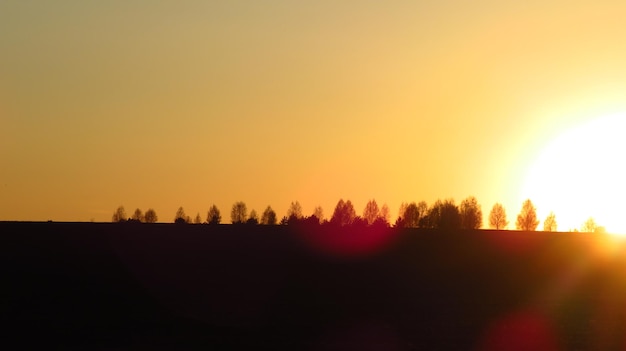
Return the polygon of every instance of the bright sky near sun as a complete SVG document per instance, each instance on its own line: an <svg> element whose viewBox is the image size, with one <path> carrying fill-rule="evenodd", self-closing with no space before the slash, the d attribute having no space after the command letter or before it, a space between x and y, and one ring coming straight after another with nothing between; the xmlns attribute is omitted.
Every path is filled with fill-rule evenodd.
<svg viewBox="0 0 626 351"><path fill-rule="evenodd" d="M233 203L240 200L259 213L270 204L282 218L292 200L300 202L306 215L320 204L328 217L339 199L351 199L359 213L370 198L389 205L394 220L401 202L454 198L457 203L473 194L486 215L496 201L505 205L511 228L527 194L538 194L534 202L541 220L554 210L560 230L576 229L591 215L603 226L601 213L576 213L576 219L564 212L577 208L575 195L567 201L539 195L535 170L554 141L596 119L626 112L626 6L623 2L581 1L279 1L0 1L0 220L110 221L114 209L123 204L129 214L136 208L155 208L160 221L171 222L179 205L192 217L199 211L203 219L212 203L219 207L226 222ZM580 170L599 169L619 162L624 149L596 148L550 170L565 177ZM608 199L626 211L610 183L595 192L586 191L581 201L603 203ZM597 184L599 177L566 182L573 194ZM619 116L607 129L618 139L626 126ZM618 230L615 218L606 220L607 230Z"/></svg>

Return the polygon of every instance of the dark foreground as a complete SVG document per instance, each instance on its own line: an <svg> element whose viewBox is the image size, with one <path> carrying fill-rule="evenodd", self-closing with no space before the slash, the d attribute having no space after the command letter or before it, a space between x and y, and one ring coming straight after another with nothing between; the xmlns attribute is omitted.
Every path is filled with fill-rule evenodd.
<svg viewBox="0 0 626 351"><path fill-rule="evenodd" d="M613 240L572 233L535 233L476 231L441 231L357 229L351 231L328 228L223 226L67 223L0 223L0 240L2 349L177 350L197 349L384 350L599 350L622 349L626 346L626 252Z"/></svg>

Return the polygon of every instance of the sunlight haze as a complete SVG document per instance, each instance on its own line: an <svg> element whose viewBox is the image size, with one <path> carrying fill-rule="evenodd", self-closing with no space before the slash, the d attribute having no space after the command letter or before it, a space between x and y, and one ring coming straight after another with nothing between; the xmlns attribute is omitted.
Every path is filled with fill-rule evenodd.
<svg viewBox="0 0 626 351"><path fill-rule="evenodd" d="M609 229L626 230L617 220L623 217L623 189L615 199L608 184L592 197L599 178L579 177L577 182L562 182L551 199L542 182L530 180L545 154L560 155L551 145L598 118L618 116L611 128L592 131L609 133L613 141L622 137L626 107L626 5L611 1L531 1L512 4L496 1L237 1L8 1L0 4L0 220L110 221L114 210L122 204L130 215L135 208L155 208L160 222L172 222L179 205L193 218L198 211L204 220L211 205L216 203L226 223L233 203L240 200L259 213L269 204L281 218L292 201L300 201L307 216L320 204L329 218L339 198L352 200L359 215L370 198L389 205L393 223L401 202L454 198L457 204L470 195L476 196L486 218L494 202L504 203L512 230L524 198L530 194L541 221L553 210L561 231L577 228L590 216ZM568 163L556 163L559 177L620 162L621 150L609 143L584 149L590 151ZM585 207L584 201L602 201L607 206ZM592 142L604 139L595 133Z"/></svg>

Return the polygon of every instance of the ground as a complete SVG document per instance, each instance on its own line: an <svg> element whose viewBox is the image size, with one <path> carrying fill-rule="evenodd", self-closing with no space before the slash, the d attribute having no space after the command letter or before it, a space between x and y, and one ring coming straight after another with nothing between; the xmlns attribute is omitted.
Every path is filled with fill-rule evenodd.
<svg viewBox="0 0 626 351"><path fill-rule="evenodd" d="M573 349L623 349L626 314L626 253L609 239L576 233L543 233L535 232L406 230L304 226L265 226L81 223L28 223L0 222L0 259L3 281L2 295L3 343L20 345L25 349L43 346L59 349L145 350L201 349L398 350L448 349L457 350Z"/></svg>

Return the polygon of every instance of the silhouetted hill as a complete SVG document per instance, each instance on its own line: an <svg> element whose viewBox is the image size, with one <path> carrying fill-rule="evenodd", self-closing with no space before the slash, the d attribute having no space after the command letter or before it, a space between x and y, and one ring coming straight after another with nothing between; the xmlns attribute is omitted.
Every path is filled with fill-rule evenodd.
<svg viewBox="0 0 626 351"><path fill-rule="evenodd" d="M626 306L626 259L622 248L608 238L575 233L471 231L399 230L374 227L345 228L302 224L286 226L144 224L134 223L30 223L0 222L0 257L3 277L2 304L5 340L19 341L25 350L32 347L104 349L254 349L262 348L320 350L336 349L385 350L438 349L513 349L517 348L604 349L623 347Z"/></svg>

